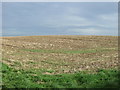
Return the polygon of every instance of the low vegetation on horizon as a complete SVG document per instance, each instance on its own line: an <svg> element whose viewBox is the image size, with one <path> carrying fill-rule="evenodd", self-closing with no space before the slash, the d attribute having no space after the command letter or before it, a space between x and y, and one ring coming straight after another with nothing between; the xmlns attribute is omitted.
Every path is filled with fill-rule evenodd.
<svg viewBox="0 0 120 90"><path fill-rule="evenodd" d="M116 36L81 36L77 35L67 36L62 35L64 36L32 36L10 37L4 37L0 40L2 40L2 85L3 88L118 88L119 86L119 81L118 77L119 73L118 68L118 37Z"/></svg>

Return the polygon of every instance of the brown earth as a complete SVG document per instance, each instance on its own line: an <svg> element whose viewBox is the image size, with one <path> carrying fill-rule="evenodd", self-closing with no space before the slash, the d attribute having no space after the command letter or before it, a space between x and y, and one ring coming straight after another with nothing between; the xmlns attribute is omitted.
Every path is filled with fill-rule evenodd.
<svg viewBox="0 0 120 90"><path fill-rule="evenodd" d="M53 71L53 74L66 73L71 73L85 70L94 71L98 70L99 69L107 69L118 68L118 37L116 36L83 36L75 35L77 36L71 35L72 36L67 36L63 35L65 36L30 36L10 37L4 37L0 40L2 40L2 62L8 64L8 65L17 69L21 69L30 70L30 69L35 70L43 70L47 71L45 73L48 71Z"/></svg>

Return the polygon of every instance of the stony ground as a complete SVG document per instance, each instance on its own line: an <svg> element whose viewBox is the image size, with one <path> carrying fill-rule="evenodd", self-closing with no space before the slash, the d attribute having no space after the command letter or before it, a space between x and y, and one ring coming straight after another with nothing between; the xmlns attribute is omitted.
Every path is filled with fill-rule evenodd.
<svg viewBox="0 0 120 90"><path fill-rule="evenodd" d="M96 71L99 69L104 69L117 68L118 66L118 38L115 36L25 36L21 37L3 37L2 42L2 62L9 65L11 67L13 67L17 69L38 70L43 70L44 72L44 74L51 74L68 73L72 73L85 70L92 71Z"/></svg>

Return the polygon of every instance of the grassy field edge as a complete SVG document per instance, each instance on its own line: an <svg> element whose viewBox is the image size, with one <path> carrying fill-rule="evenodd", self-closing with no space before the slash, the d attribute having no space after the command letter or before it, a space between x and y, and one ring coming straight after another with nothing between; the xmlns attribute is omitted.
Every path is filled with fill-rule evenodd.
<svg viewBox="0 0 120 90"><path fill-rule="evenodd" d="M44 75L37 71L32 71L18 70L11 68L5 64L3 62L2 67L2 81L4 82L2 86L2 88L120 88L118 81L119 83L118 75L119 77L120 73L119 71L114 69L115 70L103 70L105 69L98 70L98 72L93 74L81 72L76 73L72 74L66 74L50 75Z"/></svg>

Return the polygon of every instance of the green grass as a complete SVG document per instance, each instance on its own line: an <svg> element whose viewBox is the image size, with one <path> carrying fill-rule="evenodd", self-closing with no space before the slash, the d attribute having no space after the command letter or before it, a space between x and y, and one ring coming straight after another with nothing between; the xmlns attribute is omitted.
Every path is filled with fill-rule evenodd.
<svg viewBox="0 0 120 90"><path fill-rule="evenodd" d="M70 54L83 53L93 53L106 51L117 50L115 49L96 49L82 50L51 50L37 49L21 49L25 51L35 52L48 53L61 53Z"/></svg>
<svg viewBox="0 0 120 90"><path fill-rule="evenodd" d="M2 87L5 88L112 88L116 87L116 88L120 87L118 83L119 82L118 75L119 74L117 70L100 70L95 74L91 74L83 72L79 72L74 74L67 74L51 75L43 75L40 70L31 70L27 71L23 70L16 70L7 66L6 64L2 64L2 77L3 83Z"/></svg>

